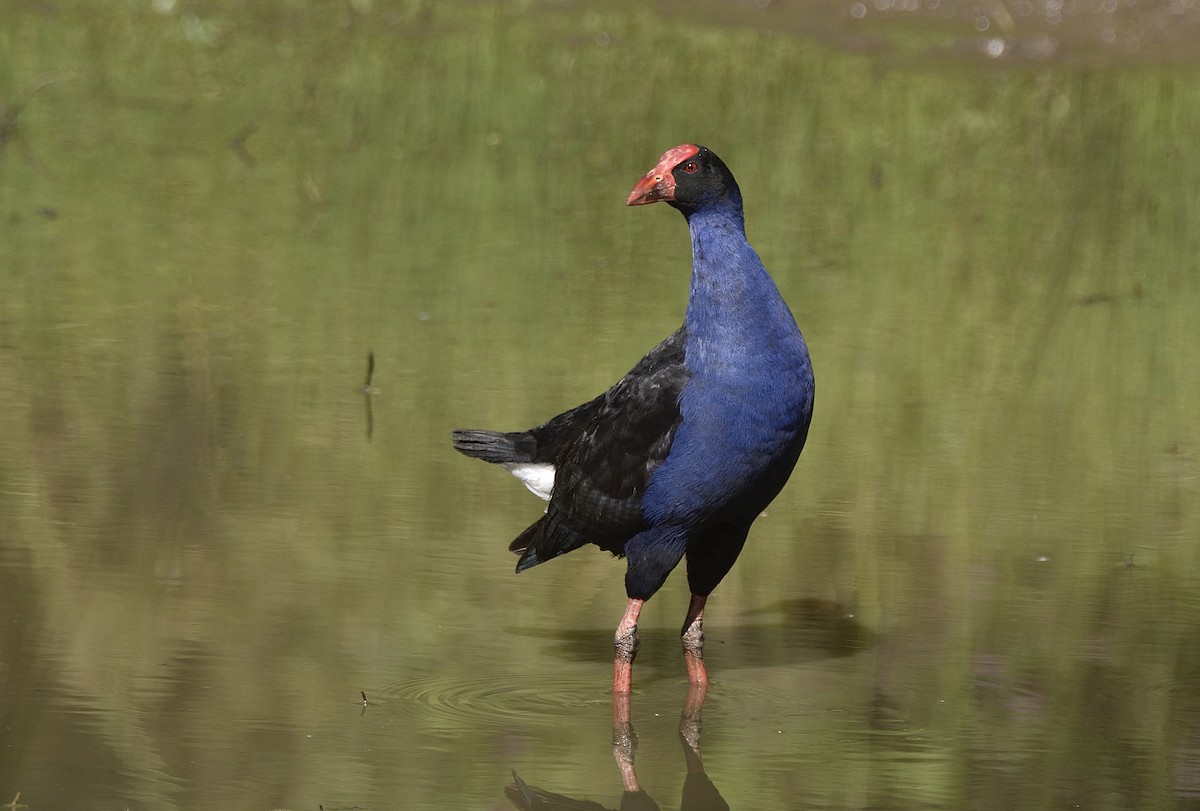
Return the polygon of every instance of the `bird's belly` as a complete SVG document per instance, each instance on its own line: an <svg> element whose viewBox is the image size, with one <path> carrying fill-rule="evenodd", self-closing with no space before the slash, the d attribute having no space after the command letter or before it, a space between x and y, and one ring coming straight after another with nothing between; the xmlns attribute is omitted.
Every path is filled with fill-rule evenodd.
<svg viewBox="0 0 1200 811"><path fill-rule="evenodd" d="M795 387L779 387L777 379L742 379L732 383L725 381L702 382L681 398L682 419L666 461L652 474L642 505L650 523L668 523L695 526L713 521L726 521L737 515L756 515L774 498L788 478L806 439L812 404L811 376Z"/></svg>

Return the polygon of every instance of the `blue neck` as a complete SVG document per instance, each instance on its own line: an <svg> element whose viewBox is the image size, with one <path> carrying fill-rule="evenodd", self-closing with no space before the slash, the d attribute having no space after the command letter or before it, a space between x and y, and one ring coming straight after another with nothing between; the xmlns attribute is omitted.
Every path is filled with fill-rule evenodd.
<svg viewBox="0 0 1200 811"><path fill-rule="evenodd" d="M693 271L686 317L689 354L707 364L723 367L730 363L742 367L756 357L771 356L801 338L794 319L756 253L746 239L742 209L739 200L720 206L709 206L685 213L690 229L693 248Z"/></svg>

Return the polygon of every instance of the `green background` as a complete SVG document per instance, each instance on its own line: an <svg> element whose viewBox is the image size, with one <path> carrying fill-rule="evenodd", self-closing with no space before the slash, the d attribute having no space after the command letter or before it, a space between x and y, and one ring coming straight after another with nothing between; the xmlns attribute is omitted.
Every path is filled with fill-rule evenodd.
<svg viewBox="0 0 1200 811"><path fill-rule="evenodd" d="M751 239L792 307L812 350L819 391L810 441L790 484L757 524L741 560L709 602L704 766L726 800L736 808L1200 808L1200 77L1193 57L1196 15L1155 6L1112 14L1010 15L981 34L974 11L903 13L887 3L849 4L432 3L2 2L0 37L0 799L46 808L503 808L511 769L546 790L617 806L622 783L610 752L610 638L624 605L623 566L592 548L516 577L506 545L542 508L516 481L450 450L451 427L525 428L601 392L682 319L691 253L683 221L667 207L624 208L628 188L672 145L698 141L719 152L740 179ZM677 577L646 607L633 701L641 785L671 808L686 771L675 729L687 686L676 637L688 595ZM361 394L368 350L375 353L374 396Z"/></svg>

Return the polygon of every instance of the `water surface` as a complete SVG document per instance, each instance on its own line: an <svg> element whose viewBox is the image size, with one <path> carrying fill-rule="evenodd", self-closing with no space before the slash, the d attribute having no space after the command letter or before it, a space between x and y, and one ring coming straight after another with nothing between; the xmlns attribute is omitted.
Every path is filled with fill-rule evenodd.
<svg viewBox="0 0 1200 811"><path fill-rule="evenodd" d="M667 207L624 208L628 188L670 145L699 140L725 157L743 185L750 234L811 344L819 390L811 440L790 485L757 524L741 561L709 602L708 663L715 680L697 724L677 644L687 585L674 579L647 607L630 714L639 741L633 766L640 788L668 809L709 785L733 808L1200 808L1200 230L1200 92L1193 7L1021 6L965 6L866 4L653 6L520 3L10 3L0 16L0 621L0 802L53 808L510 808L514 768L528 788L618 807L631 764L613 759L610 637L624 604L623 566L590 549L516 577L506 545L542 508L516 481L450 450L451 427L524 428L602 391L681 320L690 248L681 218ZM372 396L362 394L368 351L376 356Z"/></svg>

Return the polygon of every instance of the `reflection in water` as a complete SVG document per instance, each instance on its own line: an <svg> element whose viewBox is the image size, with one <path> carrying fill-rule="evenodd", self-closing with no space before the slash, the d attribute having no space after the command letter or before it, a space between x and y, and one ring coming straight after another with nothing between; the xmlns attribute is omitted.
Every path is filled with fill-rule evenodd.
<svg viewBox="0 0 1200 811"><path fill-rule="evenodd" d="M31 81L19 98L7 104L0 96L0 157L3 157L5 146L11 142L19 145L24 158L28 163L42 173L46 173L45 167L37 158L30 145L22 135L18 125L19 118L24 108L40 90L54 83L55 79L50 75L43 75ZM41 213L49 219L54 219L48 212L53 209L42 209Z"/></svg>
<svg viewBox="0 0 1200 811"><path fill-rule="evenodd" d="M679 736L686 764L686 771L679 808L683 811L727 811L729 806L705 772L699 749L702 726L701 713L708 689L707 684L691 684L686 698L679 725ZM613 693L612 752L622 779L623 793L619 808L623 811L659 809L657 802L641 788L635 766L635 756L638 740L632 721L629 693ZM528 784L514 771L514 781L504 792L514 806L525 811L608 811L607 807L592 801L576 799L546 791Z"/></svg>

